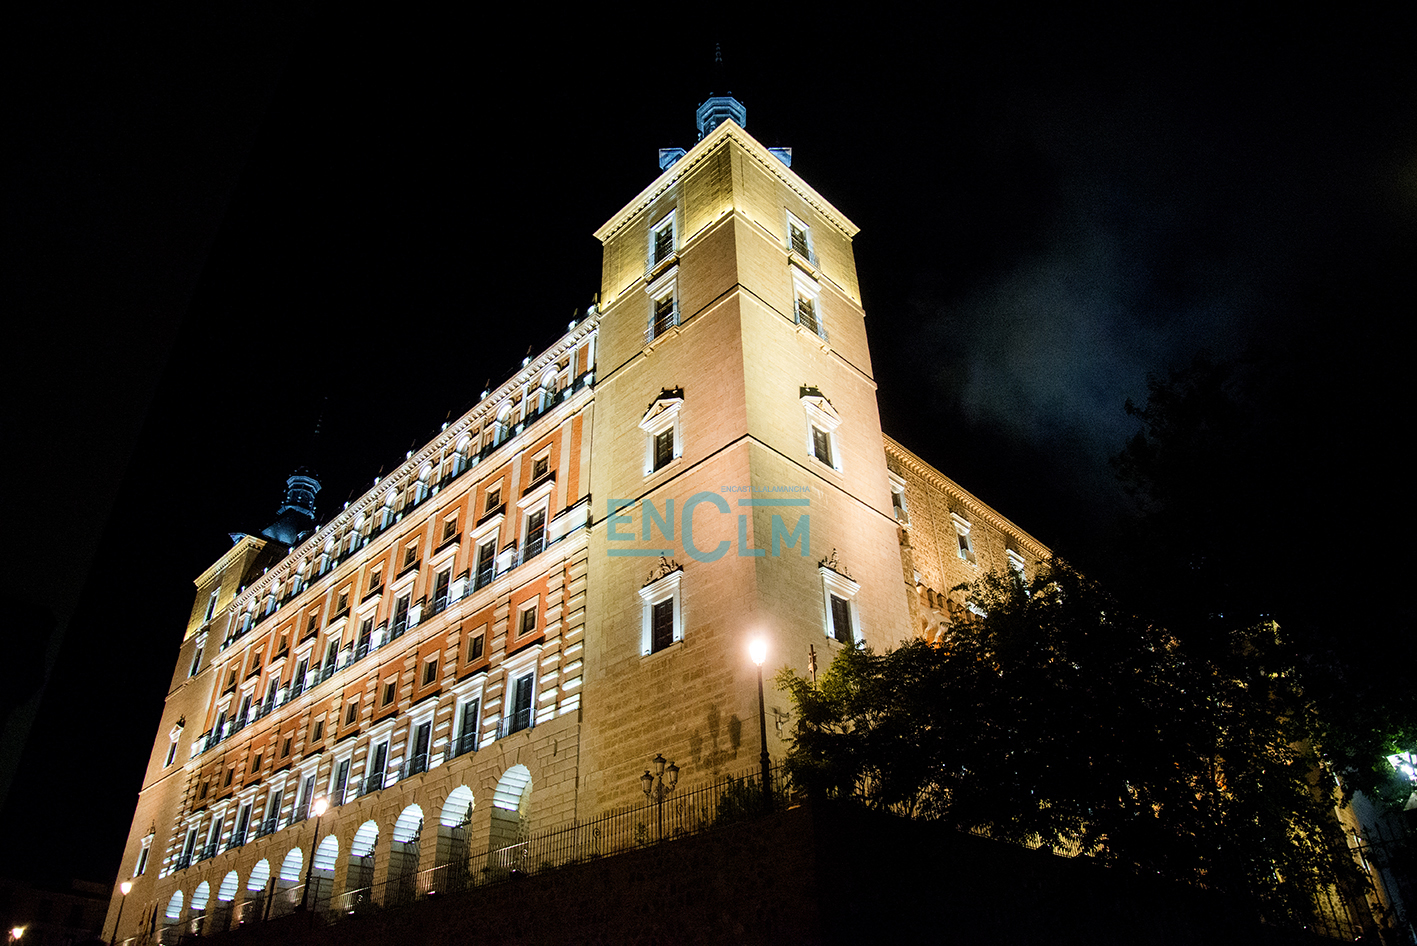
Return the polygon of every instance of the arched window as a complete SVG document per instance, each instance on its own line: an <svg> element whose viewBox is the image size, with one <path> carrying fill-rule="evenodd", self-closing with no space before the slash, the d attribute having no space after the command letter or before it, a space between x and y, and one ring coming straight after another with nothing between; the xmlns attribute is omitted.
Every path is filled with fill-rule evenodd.
<svg viewBox="0 0 1417 946"><path fill-rule="evenodd" d="M345 890L341 903L341 910L345 912L357 912L371 905L374 879L374 861L379 832L377 823L371 819L361 825L352 839L346 873Z"/></svg>

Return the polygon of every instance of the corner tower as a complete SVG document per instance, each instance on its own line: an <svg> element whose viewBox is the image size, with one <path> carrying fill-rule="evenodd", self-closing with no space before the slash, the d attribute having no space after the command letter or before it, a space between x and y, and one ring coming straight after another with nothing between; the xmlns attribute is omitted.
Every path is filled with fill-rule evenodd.
<svg viewBox="0 0 1417 946"><path fill-rule="evenodd" d="M729 116L595 233L604 247L596 447L591 488L603 526L593 533L588 605L601 631L586 643L586 688L603 695L585 709L582 812L633 799L639 767L659 752L676 761L688 779L740 771L760 752L755 669L746 648L754 635L769 640L768 674L785 665L805 673L812 652L823 668L837 649L858 640L885 648L910 633L898 538L851 240L858 227ZM785 753L785 697L768 692L768 752L777 759Z"/></svg>

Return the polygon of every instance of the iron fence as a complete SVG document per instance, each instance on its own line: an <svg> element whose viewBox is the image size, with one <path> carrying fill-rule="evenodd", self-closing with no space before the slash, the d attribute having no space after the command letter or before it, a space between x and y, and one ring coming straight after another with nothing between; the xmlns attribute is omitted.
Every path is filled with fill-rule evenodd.
<svg viewBox="0 0 1417 946"><path fill-rule="evenodd" d="M639 803L610 811L592 820L529 833L516 832L520 840L477 854L467 853L465 824L452 828L456 842L447 849L454 855L445 862L420 870L415 851L390 857L388 874L381 884L365 884L334 894L332 878L312 877L308 896L304 885L271 879L265 891L245 890L242 903L164 924L160 919L148 942L166 946L303 912L328 924L373 911L386 910L474 888L489 886L736 825L787 806L790 791L785 766L780 762L769 770L769 793L764 793L759 770L722 778L692 791L668 793L661 803ZM140 938L124 941L133 944L145 942Z"/></svg>

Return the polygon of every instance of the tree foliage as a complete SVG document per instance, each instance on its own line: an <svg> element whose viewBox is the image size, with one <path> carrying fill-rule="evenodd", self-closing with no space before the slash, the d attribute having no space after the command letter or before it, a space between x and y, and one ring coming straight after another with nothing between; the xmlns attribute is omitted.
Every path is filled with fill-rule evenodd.
<svg viewBox="0 0 1417 946"><path fill-rule="evenodd" d="M882 655L863 649L842 651L816 684L785 670L777 679L798 705L789 763L794 779L811 791L1010 840L1078 847L1101 860L1244 895L1274 917L1305 912L1315 885L1336 870L1322 842L1333 824L1328 787L1316 780L1316 759L1308 747L1313 721L1300 698L1272 623L1232 633L1223 662L1193 655L1176 637L1126 611L1101 586L1054 560L1028 585L1013 575L988 575L969 588L970 602L982 616L957 627L941 646L914 640Z"/></svg>
<svg viewBox="0 0 1417 946"><path fill-rule="evenodd" d="M1390 539L1409 531L1412 505L1394 495L1375 474L1389 445L1372 428L1375 416L1368 411L1349 413L1341 426L1319 429L1314 422L1333 393L1329 386L1314 383L1318 366L1256 356L1221 363L1201 358L1167 376L1150 378L1147 404L1125 406L1142 427L1112 462L1122 483L1138 502L1115 546L1137 551L1102 565L1117 581L1130 605L1158 618L1193 649L1221 662L1232 649L1231 627L1276 619L1294 643L1299 678L1320 719L1319 747L1350 793L1356 789L1387 805L1400 807L1413 788L1397 779L1385 757L1392 752L1417 750L1417 690L1410 683L1417 642L1410 599L1375 585L1371 594L1349 581L1340 594L1333 577L1320 578L1310 565L1347 570L1380 549L1393 580L1410 566L1412 553ZM1340 488L1360 475L1362 489Z"/></svg>

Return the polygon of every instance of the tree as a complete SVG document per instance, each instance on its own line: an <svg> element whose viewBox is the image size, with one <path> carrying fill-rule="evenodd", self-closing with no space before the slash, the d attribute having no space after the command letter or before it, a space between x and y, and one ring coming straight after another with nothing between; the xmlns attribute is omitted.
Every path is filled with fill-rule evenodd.
<svg viewBox="0 0 1417 946"><path fill-rule="evenodd" d="M1130 613L1098 585L1056 560L1027 585L1016 576L989 575L967 589L977 618L955 626L953 636L938 646L914 640L882 655L863 649L842 651L816 685L786 670L777 678L799 707L788 761L794 780L816 793L1011 840L1077 847L1105 863L1128 866L1244 896L1274 919L1306 914L1314 888L1352 866L1331 862L1325 842L1332 828L1331 803L1307 741L1314 723L1298 694L1276 628L1270 623L1233 632L1224 663L1195 656L1176 637Z"/></svg>
<svg viewBox="0 0 1417 946"><path fill-rule="evenodd" d="M1342 780L1346 795L1357 789L1389 807L1401 807L1412 788L1394 777L1387 754L1417 750L1417 688L1411 685L1417 642L1410 599L1384 589L1381 573L1370 589L1349 574L1365 556L1379 554L1395 585L1414 564L1407 544L1396 540L1413 526L1404 480L1401 492L1392 488L1393 465L1383 461L1392 444L1372 427L1382 416L1365 403L1335 414L1335 398L1353 396L1315 382L1333 356L1326 345L1321 352L1298 351L1217 362L1202 358L1166 377L1150 377L1147 404L1125 406L1142 427L1113 461L1120 480L1137 502L1114 546L1137 551L1100 564L1118 583L1130 606L1157 617L1193 650L1223 663L1232 649L1231 628L1276 619L1292 642L1305 697L1318 709L1320 750ZM1341 563L1320 580L1314 566Z"/></svg>

